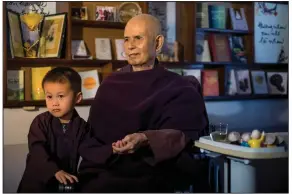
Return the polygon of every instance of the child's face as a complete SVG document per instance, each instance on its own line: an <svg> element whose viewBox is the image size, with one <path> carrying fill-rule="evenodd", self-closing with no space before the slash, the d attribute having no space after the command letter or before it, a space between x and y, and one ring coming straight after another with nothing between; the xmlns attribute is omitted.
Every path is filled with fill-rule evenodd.
<svg viewBox="0 0 292 194"><path fill-rule="evenodd" d="M73 111L75 104L80 102L82 98L81 92L76 95L74 95L74 93L72 89L71 88L69 83L62 83L46 82L44 85L44 90L46 98L46 105L48 109L49 112L54 116L62 120L63 120L67 121L71 119Z"/></svg>

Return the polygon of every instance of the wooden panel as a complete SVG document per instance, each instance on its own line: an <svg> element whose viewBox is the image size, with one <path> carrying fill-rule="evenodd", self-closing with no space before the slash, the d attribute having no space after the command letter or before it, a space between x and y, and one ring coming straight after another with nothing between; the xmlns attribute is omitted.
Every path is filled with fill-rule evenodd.
<svg viewBox="0 0 292 194"><path fill-rule="evenodd" d="M57 2L56 5L57 13L62 13L64 12L68 14L67 17L66 34L66 40L64 46L65 46L64 50L64 54L66 59L70 59L71 57L71 33L72 29L71 28L72 24L71 15L71 6L70 2Z"/></svg>
<svg viewBox="0 0 292 194"><path fill-rule="evenodd" d="M24 70L24 87L25 89L24 94L24 98L27 102L27 100L32 100L32 73L31 68L27 67L24 67L20 69Z"/></svg>
<svg viewBox="0 0 292 194"><path fill-rule="evenodd" d="M185 61L189 62L194 61L194 49L195 43L194 45L195 31L195 2L176 2L176 40L180 42L183 45L184 49L184 61Z"/></svg>
<svg viewBox="0 0 292 194"><path fill-rule="evenodd" d="M4 26L3 35L3 102L6 103L7 101L7 53L8 55L7 48L7 41L8 37L7 34L8 26L6 20L7 22L6 7L6 2L3 2L3 28Z"/></svg>

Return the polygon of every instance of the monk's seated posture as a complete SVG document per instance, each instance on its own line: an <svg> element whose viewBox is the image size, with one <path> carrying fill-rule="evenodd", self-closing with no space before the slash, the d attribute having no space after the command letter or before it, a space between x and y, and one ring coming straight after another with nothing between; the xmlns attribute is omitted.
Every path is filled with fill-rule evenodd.
<svg viewBox="0 0 292 194"><path fill-rule="evenodd" d="M91 130L91 136L81 144L82 155L83 159L79 169L79 178L82 192L173 192L175 188L175 177L181 171L188 171L184 167L189 156L186 152L193 144L192 140L197 139L205 130L208 126L204 101L199 91L192 82L179 75L167 70L155 63L156 55L162 47L165 38L161 35L161 29L159 21L151 15L142 14L133 18L127 23L124 34L124 46L129 65L123 68L118 72L113 73L102 82L92 104L88 120ZM190 130L194 133L192 139L187 135Z"/></svg>

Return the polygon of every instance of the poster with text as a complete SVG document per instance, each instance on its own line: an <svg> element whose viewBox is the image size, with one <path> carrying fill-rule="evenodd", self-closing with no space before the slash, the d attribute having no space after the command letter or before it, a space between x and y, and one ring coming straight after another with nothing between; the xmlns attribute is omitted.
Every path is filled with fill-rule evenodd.
<svg viewBox="0 0 292 194"><path fill-rule="evenodd" d="M261 2L255 2L255 10L254 31L255 63L288 63L288 52L289 44L288 33L289 35L288 18L289 13L288 10L288 4L273 3Z"/></svg>

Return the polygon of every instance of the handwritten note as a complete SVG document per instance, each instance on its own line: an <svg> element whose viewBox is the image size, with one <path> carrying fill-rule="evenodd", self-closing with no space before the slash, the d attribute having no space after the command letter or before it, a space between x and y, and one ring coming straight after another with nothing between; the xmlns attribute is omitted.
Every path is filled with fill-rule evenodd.
<svg viewBox="0 0 292 194"><path fill-rule="evenodd" d="M289 44L288 33L289 32L288 25L288 5L282 4L269 3L261 2L255 2L255 28L254 26L255 34L254 33L255 38L254 42L255 48L255 62L260 63L288 63L288 48Z"/></svg>

